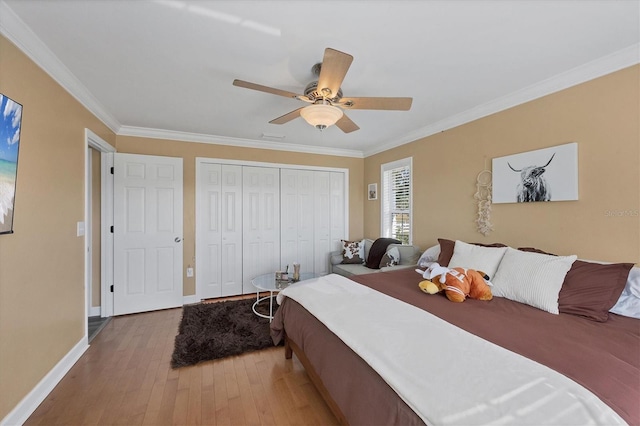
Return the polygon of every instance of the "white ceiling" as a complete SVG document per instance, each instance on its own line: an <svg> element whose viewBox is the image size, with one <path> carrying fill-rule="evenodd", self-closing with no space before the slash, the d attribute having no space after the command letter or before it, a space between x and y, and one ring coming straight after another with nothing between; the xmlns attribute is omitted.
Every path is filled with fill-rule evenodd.
<svg viewBox="0 0 640 426"><path fill-rule="evenodd" d="M8 0L0 2L0 30L117 133L238 145L282 148L292 150L365 156L429 135L639 62L640 4L639 0L567 1L399 1L317 1L47 0ZM341 87L345 96L413 96L413 106L409 112L353 110L347 114L362 129L346 135L334 126L320 132L299 118L282 126L267 122L305 104L300 101L232 86L235 78L299 93L314 77L310 67L321 60L326 46L354 55L354 61Z"/></svg>

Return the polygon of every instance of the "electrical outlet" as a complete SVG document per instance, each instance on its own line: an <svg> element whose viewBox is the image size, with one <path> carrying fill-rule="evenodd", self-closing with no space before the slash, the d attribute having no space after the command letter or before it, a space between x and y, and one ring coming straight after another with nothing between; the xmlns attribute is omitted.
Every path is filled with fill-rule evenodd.
<svg viewBox="0 0 640 426"><path fill-rule="evenodd" d="M187 278L188 277L193 277L194 272L192 267L188 267L186 271Z"/></svg>

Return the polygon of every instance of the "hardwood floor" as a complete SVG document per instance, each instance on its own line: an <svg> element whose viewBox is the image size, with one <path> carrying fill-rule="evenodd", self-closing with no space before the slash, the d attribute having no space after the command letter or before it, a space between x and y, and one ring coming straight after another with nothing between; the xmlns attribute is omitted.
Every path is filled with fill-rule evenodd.
<svg viewBox="0 0 640 426"><path fill-rule="evenodd" d="M87 351L27 421L25 425L159 425L168 424L191 425L333 425L337 422L297 359L285 360L283 347L277 347L173 370L169 363L183 309L172 309L113 318L95 338Z"/></svg>

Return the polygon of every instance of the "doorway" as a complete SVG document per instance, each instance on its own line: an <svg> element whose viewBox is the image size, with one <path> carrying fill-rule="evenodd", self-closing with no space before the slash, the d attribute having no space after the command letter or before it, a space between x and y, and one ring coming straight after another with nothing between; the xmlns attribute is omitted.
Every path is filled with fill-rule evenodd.
<svg viewBox="0 0 640 426"><path fill-rule="evenodd" d="M110 317L102 317L100 314L100 298L101 294L100 289L101 258L100 241L101 240L100 229L101 222L100 217L101 191L100 184L101 180L100 171L100 152L93 147L89 147L87 151L88 176L87 189L88 210L85 224L87 252L88 259L87 266L87 277L89 281L87 287L87 307L88 317L87 321L88 333L88 342L90 343L93 339L106 324Z"/></svg>
<svg viewBox="0 0 640 426"><path fill-rule="evenodd" d="M112 300L110 304L109 296L105 296L104 288L108 279L113 274L108 271L112 264L112 254L108 248L112 241L108 228L111 219L113 200L110 178L110 165L113 161L113 153L116 149L88 129L85 129L85 206L84 223L78 223L78 237L84 233L85 249L85 316L87 320L85 324L85 334L88 343L105 326L112 314Z"/></svg>

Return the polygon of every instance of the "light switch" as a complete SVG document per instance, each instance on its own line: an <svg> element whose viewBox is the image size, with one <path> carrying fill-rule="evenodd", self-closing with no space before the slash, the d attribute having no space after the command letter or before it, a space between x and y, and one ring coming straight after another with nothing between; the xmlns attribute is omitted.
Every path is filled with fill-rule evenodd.
<svg viewBox="0 0 640 426"><path fill-rule="evenodd" d="M192 267L188 267L186 271L187 278L188 277L193 277L194 271Z"/></svg>
<svg viewBox="0 0 640 426"><path fill-rule="evenodd" d="M85 234L85 222L81 221L79 222L77 222L77 235L78 237L86 235Z"/></svg>

